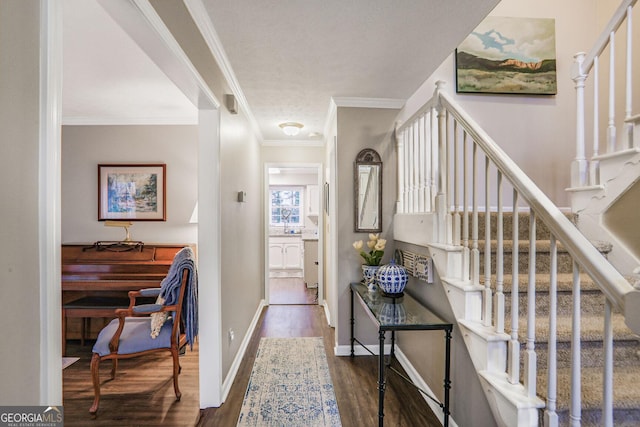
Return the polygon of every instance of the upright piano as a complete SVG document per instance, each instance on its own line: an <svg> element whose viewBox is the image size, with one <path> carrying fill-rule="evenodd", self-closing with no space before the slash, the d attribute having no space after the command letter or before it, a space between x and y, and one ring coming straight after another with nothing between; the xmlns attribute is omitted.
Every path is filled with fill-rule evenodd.
<svg viewBox="0 0 640 427"><path fill-rule="evenodd" d="M114 312L116 308L128 307L128 291L160 286L162 280L166 275L176 253L181 249L188 246L195 250L195 244L154 244L111 242L97 242L92 244L62 244L61 262L62 284L62 343L64 356L67 337L79 337L83 342L87 334L93 337L107 320L115 317ZM96 325L96 330L91 330L90 318L104 318L102 325Z"/></svg>

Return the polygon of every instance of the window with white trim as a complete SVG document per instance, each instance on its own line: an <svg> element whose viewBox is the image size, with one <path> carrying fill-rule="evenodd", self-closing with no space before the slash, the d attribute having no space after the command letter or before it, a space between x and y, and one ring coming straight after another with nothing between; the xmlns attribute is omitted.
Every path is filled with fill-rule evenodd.
<svg viewBox="0 0 640 427"><path fill-rule="evenodd" d="M291 186L270 186L270 220L271 226L303 226L303 220L302 213L304 212L303 207L304 191L303 187Z"/></svg>

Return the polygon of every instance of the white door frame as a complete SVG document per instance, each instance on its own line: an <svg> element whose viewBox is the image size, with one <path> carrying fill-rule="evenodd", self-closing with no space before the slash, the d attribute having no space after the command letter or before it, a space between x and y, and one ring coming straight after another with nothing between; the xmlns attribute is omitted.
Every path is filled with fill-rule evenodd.
<svg viewBox="0 0 640 427"><path fill-rule="evenodd" d="M102 0L101 4L141 47L163 70L199 110L198 137L199 164L207 158L206 167L199 167L198 175L199 191L198 256L203 263L199 263L199 301L207 308L200 310L199 346L200 408L217 407L222 404L222 361L220 252L221 244L220 221L220 173L219 101L191 63L148 0ZM62 56L62 15L60 2L41 2L42 14L41 30L46 49L42 48L41 61L48 66L41 69L42 93L46 95L41 98L41 131L40 154L42 160L40 194L42 202L39 211L41 227L40 254L46 254L41 265L41 324L40 404L45 405L62 404L60 261L61 252L60 219L61 192L59 186L61 170L60 155Z"/></svg>
<svg viewBox="0 0 640 427"><path fill-rule="evenodd" d="M299 163L273 162L264 164L264 188L263 192L264 204L263 212L264 224L264 270L264 292L266 304L270 304L269 287L269 230L270 226L269 213L270 209L269 188L269 168L306 168L313 169L317 172L318 198L318 202L319 210L322 211L323 171L323 167L322 163ZM324 221L324 215L319 211L318 220L318 296L317 305L324 305L324 254L322 249L324 246L324 236L322 232Z"/></svg>

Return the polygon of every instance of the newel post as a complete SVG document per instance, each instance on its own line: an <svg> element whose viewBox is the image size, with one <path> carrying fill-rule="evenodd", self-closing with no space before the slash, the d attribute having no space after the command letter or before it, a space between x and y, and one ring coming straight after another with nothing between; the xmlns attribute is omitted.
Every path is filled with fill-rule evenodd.
<svg viewBox="0 0 640 427"><path fill-rule="evenodd" d="M575 83L576 95L576 156L571 167L571 183L573 187L580 187L587 185L588 167L588 163L586 159L585 136L585 105L584 100L585 82L587 75L583 73L582 66L585 56L585 52L581 52L574 55L574 62L572 72L572 79Z"/></svg>
<svg viewBox="0 0 640 427"><path fill-rule="evenodd" d="M438 164L437 185L438 185L435 203L436 212L438 221L437 226L439 243L447 243L447 231L446 227L447 221L447 196L446 192L447 184L447 166L446 161L447 157L445 141L446 137L446 113L440 98L440 93L445 83L444 81L437 81L434 96L436 100L437 122Z"/></svg>

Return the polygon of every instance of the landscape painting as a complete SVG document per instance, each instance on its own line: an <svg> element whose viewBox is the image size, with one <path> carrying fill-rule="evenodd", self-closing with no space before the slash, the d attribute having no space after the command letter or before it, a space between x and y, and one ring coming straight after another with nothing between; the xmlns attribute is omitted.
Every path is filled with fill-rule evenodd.
<svg viewBox="0 0 640 427"><path fill-rule="evenodd" d="M119 219L134 220L155 220L164 221L166 212L165 197L165 176L166 166L162 164L146 165L99 165L98 171L99 193L98 204L99 220L115 220Z"/></svg>
<svg viewBox="0 0 640 427"><path fill-rule="evenodd" d="M518 18L489 16L458 46L456 53L456 89L458 93L489 93L553 95L557 93L555 42L555 20L543 18Z"/></svg>

